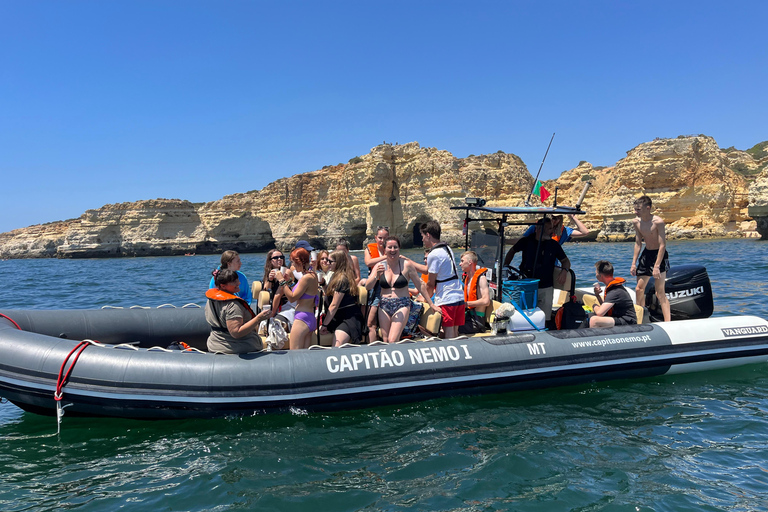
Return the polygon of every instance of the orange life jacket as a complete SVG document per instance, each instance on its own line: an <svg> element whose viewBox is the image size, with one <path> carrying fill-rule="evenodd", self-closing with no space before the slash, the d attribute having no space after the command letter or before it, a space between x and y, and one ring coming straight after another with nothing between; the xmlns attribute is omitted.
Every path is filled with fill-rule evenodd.
<svg viewBox="0 0 768 512"><path fill-rule="evenodd" d="M234 300L240 302L252 316L251 318L255 317L256 315L252 309L245 300L232 294L226 292L217 288L211 288L206 291L206 297L211 300L222 301L230 301Z"/></svg>
<svg viewBox="0 0 768 512"><path fill-rule="evenodd" d="M375 243L369 243L367 246L370 254L372 258L377 258L381 256L381 255L378 248L378 244L374 242Z"/></svg>
<svg viewBox="0 0 768 512"><path fill-rule="evenodd" d="M477 268L472 278L465 281L464 292L465 302L474 301L478 300L477 289L478 282L480 277L486 273L488 269L483 267L479 267L481 268ZM467 306L467 309L474 309L474 307Z"/></svg>
<svg viewBox="0 0 768 512"><path fill-rule="evenodd" d="M621 286L627 281L623 278L619 277L613 279L606 287L603 293L603 299L604 301L608 290L613 287ZM606 314L605 316L612 316L612 312L613 308L611 308Z"/></svg>

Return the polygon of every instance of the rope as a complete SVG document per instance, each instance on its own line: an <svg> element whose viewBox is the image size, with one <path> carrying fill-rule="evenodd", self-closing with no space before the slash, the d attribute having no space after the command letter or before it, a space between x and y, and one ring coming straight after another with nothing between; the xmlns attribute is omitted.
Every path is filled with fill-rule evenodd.
<svg viewBox="0 0 768 512"><path fill-rule="evenodd" d="M63 394L62 389L67 382L75 365L81 354L92 342L91 340L84 340L79 343L72 349L66 357L59 371L56 388L54 395L55 400L58 402L62 400ZM66 373L63 372L70 357L77 352L70 366Z"/></svg>
<svg viewBox="0 0 768 512"><path fill-rule="evenodd" d="M4 314L0 313L0 317L4 318L10 321L18 330L22 330L20 326L11 318Z"/></svg>

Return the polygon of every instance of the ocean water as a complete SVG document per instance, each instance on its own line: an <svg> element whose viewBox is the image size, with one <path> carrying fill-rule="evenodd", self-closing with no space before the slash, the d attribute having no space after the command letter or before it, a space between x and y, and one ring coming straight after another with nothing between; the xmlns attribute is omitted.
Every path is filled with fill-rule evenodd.
<svg viewBox="0 0 768 512"><path fill-rule="evenodd" d="M410 405L321 414L295 410L291 414L210 420L153 422L65 417L61 433L57 436L55 419L26 413L8 403L0 403L0 511L76 510L81 511L140 510L228 511L233 510L433 511L554 510L601 511L768 510L768 366L755 365L724 371L465 398L439 399ZM217 256L101 260L17 260L0 262L0 307L45 309L200 303ZM753 314L768 318L768 243L751 240L670 242L671 264L702 263L708 268L715 296L716 315ZM566 244L581 287L594 282L594 260L607 259L627 278L633 244ZM244 254L242 271L250 278L261 278L264 254Z"/></svg>

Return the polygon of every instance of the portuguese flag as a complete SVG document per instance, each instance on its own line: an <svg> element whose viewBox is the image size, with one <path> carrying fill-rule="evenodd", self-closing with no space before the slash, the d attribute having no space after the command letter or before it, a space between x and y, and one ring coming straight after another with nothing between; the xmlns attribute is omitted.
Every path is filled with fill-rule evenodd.
<svg viewBox="0 0 768 512"><path fill-rule="evenodd" d="M541 181L537 180L537 181L533 189L533 193L539 195L542 202L546 200L551 194L544 186Z"/></svg>

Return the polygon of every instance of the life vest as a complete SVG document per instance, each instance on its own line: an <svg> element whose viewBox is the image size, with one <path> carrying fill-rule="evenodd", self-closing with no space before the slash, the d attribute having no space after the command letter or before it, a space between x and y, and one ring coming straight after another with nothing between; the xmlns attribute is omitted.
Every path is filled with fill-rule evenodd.
<svg viewBox="0 0 768 512"><path fill-rule="evenodd" d="M377 258L382 256L382 255L379 250L378 245L378 244L374 242L375 243L369 243L367 246L369 252L372 258ZM373 267L369 267L369 271L372 270Z"/></svg>
<svg viewBox="0 0 768 512"><path fill-rule="evenodd" d="M605 296L607 295L607 291L612 288L622 286L627 281L623 278L619 277L613 279L606 287L603 293L603 300L605 300ZM605 316L612 316L613 308L611 308L606 314Z"/></svg>
<svg viewBox="0 0 768 512"><path fill-rule="evenodd" d="M229 301L237 301L246 308L247 311L252 315L251 318L256 316L252 309L245 300L232 294L226 292L217 288L212 288L207 290L205 295L209 300L214 301L226 302ZM214 312L216 317L219 322L219 327L212 326L212 329L220 331L229 331L222 324L217 311L214 307Z"/></svg>
<svg viewBox="0 0 768 512"><path fill-rule="evenodd" d="M474 274L471 279L465 280L464 292L465 302L474 301L478 300L477 289L479 278L487 272L487 268L479 267L481 268L477 268ZM474 308L467 305L467 309L474 309Z"/></svg>
<svg viewBox="0 0 768 512"><path fill-rule="evenodd" d="M372 258L377 258L381 256L381 255L378 248L378 244L374 242L375 243L369 243L367 246L370 254Z"/></svg>

